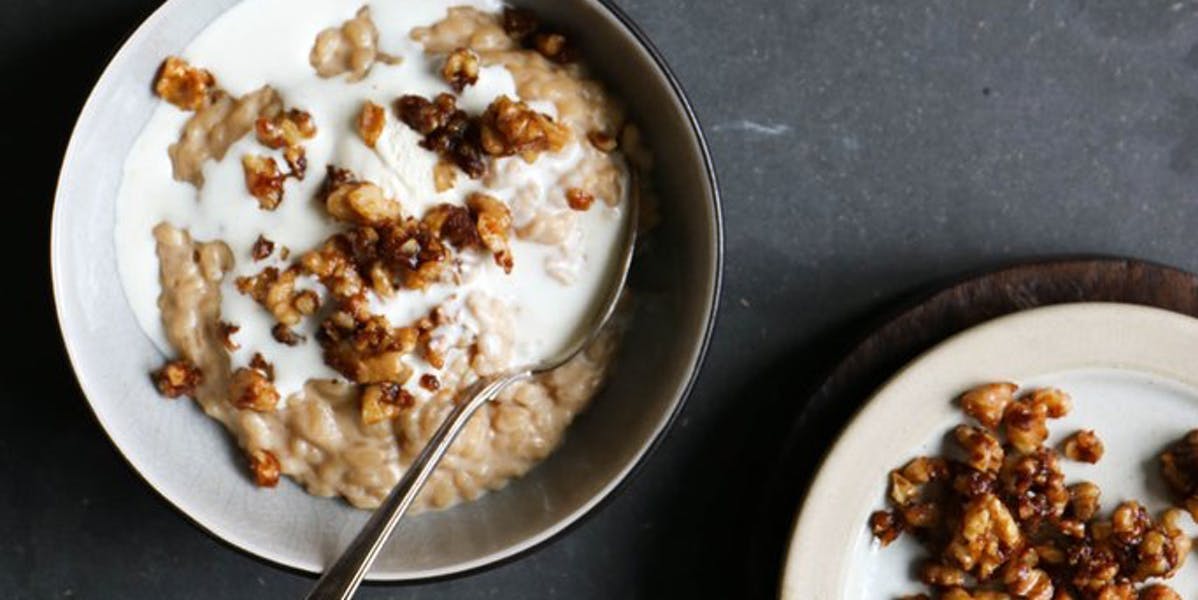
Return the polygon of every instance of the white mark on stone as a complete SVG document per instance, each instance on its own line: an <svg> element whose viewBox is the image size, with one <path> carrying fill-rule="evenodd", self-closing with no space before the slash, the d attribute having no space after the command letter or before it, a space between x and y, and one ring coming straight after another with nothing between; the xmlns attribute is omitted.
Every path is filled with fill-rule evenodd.
<svg viewBox="0 0 1198 600"><path fill-rule="evenodd" d="M761 123L754 121L745 119L743 120L718 124L712 127L712 131L741 131L760 135L771 136L778 136L791 132L791 126L780 123Z"/></svg>

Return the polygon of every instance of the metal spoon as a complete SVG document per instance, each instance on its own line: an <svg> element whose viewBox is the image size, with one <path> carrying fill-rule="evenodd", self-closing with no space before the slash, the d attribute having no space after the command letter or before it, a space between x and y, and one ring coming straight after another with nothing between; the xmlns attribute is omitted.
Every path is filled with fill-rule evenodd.
<svg viewBox="0 0 1198 600"><path fill-rule="evenodd" d="M551 371L563 365L580 353L594 340L615 311L630 267L637 234L639 203L637 180L634 172L630 178L626 221L620 252L612 266L606 296L602 298L587 325L570 345L541 362L480 379L464 391L461 398L418 456L408 468L401 479L336 562L328 568L307 596L307 600L349 600L354 594L368 570L398 524L461 430L476 411L512 383Z"/></svg>

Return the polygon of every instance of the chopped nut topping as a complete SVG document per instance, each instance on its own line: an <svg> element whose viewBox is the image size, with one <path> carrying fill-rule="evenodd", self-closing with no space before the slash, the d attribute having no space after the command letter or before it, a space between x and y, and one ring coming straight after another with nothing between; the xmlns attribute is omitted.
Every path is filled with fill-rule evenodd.
<svg viewBox="0 0 1198 600"><path fill-rule="evenodd" d="M522 101L513 100L505 96L499 96L489 106L481 119L481 148L491 156L507 156L520 155L529 163L534 162L541 152L561 150L569 139L569 128L557 123L549 116L534 110Z"/></svg>
<svg viewBox="0 0 1198 600"><path fill-rule="evenodd" d="M281 323L277 323L271 328L272 337L278 342L288 346L294 346L301 343L306 339L302 336L297 334L289 327Z"/></svg>
<svg viewBox="0 0 1198 600"><path fill-rule="evenodd" d="M1177 505L1185 508L1198 522L1198 429L1195 429L1169 447L1160 455L1161 473Z"/></svg>
<svg viewBox="0 0 1198 600"><path fill-rule="evenodd" d="M1066 488L1055 450L1041 445L1047 434L1046 419L1067 415L1072 402L1060 390L1037 390L1016 401L1014 384L993 384L973 389L961 398L962 409L984 426L957 425L952 436L965 452L963 462L921 456L891 473L888 500L892 510L874 512L869 518L869 530L885 546L905 531L912 531L935 554L920 568L919 579L939 590L939 598L968 599L1102 600L1154 598L1172 600L1177 595L1162 585L1148 586L1137 592L1136 586L1151 579L1171 577L1182 567L1192 543L1180 526L1182 510L1166 510L1157 521L1136 501L1123 502L1105 520L1098 518L1100 491L1094 483L1080 482ZM1191 467L1178 468L1179 463L1198 464L1198 430L1166 451L1161 464L1190 494ZM1085 430L1071 437L1064 450L1069 456L1092 457L1102 453L1091 446L1101 443ZM995 427L1002 419L1007 447Z"/></svg>
<svg viewBox="0 0 1198 600"><path fill-rule="evenodd" d="M1093 464L1098 462L1104 454L1104 446L1101 440L1092 429L1078 432L1068 438L1064 444L1064 455L1071 460Z"/></svg>
<svg viewBox="0 0 1198 600"><path fill-rule="evenodd" d="M289 176L301 180L305 178L307 166L306 152L302 146L289 146L283 149L284 158L289 168Z"/></svg>
<svg viewBox="0 0 1198 600"><path fill-rule="evenodd" d="M487 248L493 252L494 260L505 272L510 273L513 267L513 258L508 243L508 233L511 228L511 216L508 207L497 199L482 193L473 193L465 200L475 221L479 237Z"/></svg>
<svg viewBox="0 0 1198 600"><path fill-rule="evenodd" d="M366 101L363 105L357 120L357 130L364 142L369 147L374 148L384 128L386 117L384 108L370 101Z"/></svg>
<svg viewBox="0 0 1198 600"><path fill-rule="evenodd" d="M363 299L354 299L330 315L322 324L317 337L324 351L325 362L351 380L358 383L405 383L412 373L412 369L401 361L403 356L416 350L417 333L407 328L392 328L386 317L368 313Z"/></svg>
<svg viewBox="0 0 1198 600"><path fill-rule="evenodd" d="M184 110L193 111L199 109L208 102L210 91L216 89L215 78L209 71L191 66L184 59L174 56L168 56L161 66L154 84L154 91L158 96Z"/></svg>
<svg viewBox="0 0 1198 600"><path fill-rule="evenodd" d="M249 296L272 313L279 322L289 326L297 325L302 317L314 312L312 292L297 291L294 286L300 273L298 269L293 267L281 272L275 267L268 267L256 275L239 277L234 281L238 291Z"/></svg>
<svg viewBox="0 0 1198 600"><path fill-rule="evenodd" d="M285 176L279 171L276 161L270 157L251 155L245 155L242 161L246 185L249 191L258 201L260 208L264 210L274 210L283 201L283 183Z"/></svg>
<svg viewBox="0 0 1198 600"><path fill-rule="evenodd" d="M231 338L240 330L239 326L223 321L218 322L221 334L222 343L227 350L231 352L241 347L235 341Z"/></svg>
<svg viewBox="0 0 1198 600"><path fill-rule="evenodd" d="M887 546L901 534L903 527L902 523L894 512L890 511L877 511L871 515L869 522L871 530L875 538L877 538L883 547Z"/></svg>
<svg viewBox="0 0 1198 600"><path fill-rule="evenodd" d="M230 386L230 395L235 406L241 409L247 409L259 412L271 412L275 410L280 397L278 392L265 374L257 368L243 368L238 369L234 372Z"/></svg>
<svg viewBox="0 0 1198 600"><path fill-rule="evenodd" d="M425 389L429 391L437 391L440 387L440 382L436 376L429 373L425 373L420 377L419 384Z"/></svg>
<svg viewBox="0 0 1198 600"><path fill-rule="evenodd" d="M962 396L960 402L965 413L975 419L984 426L992 430L997 430L1005 412L1008 406L1013 400L1013 396L1018 387L1013 383L993 383L974 388Z"/></svg>
<svg viewBox="0 0 1198 600"><path fill-rule="evenodd" d="M432 101L419 96L409 95L399 98L396 103L396 111L402 121L423 136L422 146L439 154L442 159L455 165L472 178L482 177L487 171L487 163L481 148L479 119L470 117L463 111L457 108L455 98L448 94L440 94Z"/></svg>
<svg viewBox="0 0 1198 600"><path fill-rule="evenodd" d="M466 86L476 84L479 74L479 60L477 55L467 48L457 48L447 56L441 72L443 79L455 92L460 94Z"/></svg>
<svg viewBox="0 0 1198 600"><path fill-rule="evenodd" d="M323 201L330 215L341 221L363 225L378 225L396 219L400 216L401 208L398 202L385 196L382 189L371 182L351 181L338 182L325 186Z"/></svg>
<svg viewBox="0 0 1198 600"><path fill-rule="evenodd" d="M588 210L595 200L593 196L585 191L578 188L569 188L566 193L567 203L570 208L577 211L584 211Z"/></svg>
<svg viewBox="0 0 1198 600"><path fill-rule="evenodd" d="M412 396L398 384L386 382L365 386L361 395L361 415L363 423L368 426L398 417L402 408L412 406Z"/></svg>
<svg viewBox="0 0 1198 600"><path fill-rule="evenodd" d="M250 466L256 485L263 487L275 487L279 481L281 473L281 466L274 454L267 450L259 449L249 454Z"/></svg>
<svg viewBox="0 0 1198 600"><path fill-rule="evenodd" d="M268 257L273 253L275 245L273 241L260 234L254 243L251 249L251 255L254 260L257 261L263 260Z"/></svg>
<svg viewBox="0 0 1198 600"><path fill-rule="evenodd" d="M249 367L259 372L269 381L273 382L275 378L274 368L273 365L265 360L261 353L255 353L251 359Z"/></svg>
<svg viewBox="0 0 1198 600"><path fill-rule="evenodd" d="M514 40L526 47L532 48L549 60L562 64L572 62L578 59L578 54L563 34L543 29L540 21L533 12L525 9L506 8L502 17L503 30Z"/></svg>
<svg viewBox="0 0 1198 600"><path fill-rule="evenodd" d="M197 386L203 381L202 372L192 363L185 360L173 360L166 363L157 371L152 374L153 381L160 394L169 398L174 398L185 395L193 397Z"/></svg>
<svg viewBox="0 0 1198 600"><path fill-rule="evenodd" d="M310 113L296 109L290 109L271 118L261 117L255 121L255 130L258 141L269 148L276 149L299 146L303 141L313 138L317 131L314 121Z"/></svg>
<svg viewBox="0 0 1198 600"><path fill-rule="evenodd" d="M1182 600L1182 597L1172 589L1167 586L1160 584L1155 584L1142 589L1140 592L1138 600Z"/></svg>
<svg viewBox="0 0 1198 600"><path fill-rule="evenodd" d="M614 136L598 130L591 130L587 136L589 141L595 148L603 152L608 153L615 151L618 145L616 138Z"/></svg>
<svg viewBox="0 0 1198 600"><path fill-rule="evenodd" d="M578 59L578 53L568 41L564 35L557 33L539 33L534 36L533 47L547 59L562 64L574 62Z"/></svg>

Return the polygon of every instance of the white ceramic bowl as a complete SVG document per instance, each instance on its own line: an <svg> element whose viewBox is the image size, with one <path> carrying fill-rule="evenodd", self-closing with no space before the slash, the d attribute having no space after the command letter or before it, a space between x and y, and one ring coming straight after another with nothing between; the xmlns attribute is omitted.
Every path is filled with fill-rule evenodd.
<svg viewBox="0 0 1198 600"><path fill-rule="evenodd" d="M516 3L537 10L545 20L570 30L602 80L626 100L656 156L654 182L662 199L663 222L647 251L638 258L632 281L641 303L609 386L571 428L562 447L527 476L476 502L406 520L371 572L371 580L397 580L442 576L488 565L523 552L565 530L609 496L643 458L677 413L698 369L711 332L719 290L722 242L717 186L704 140L682 91L655 50L624 15L602 0L560 0ZM134 469L167 500L205 530L243 550L285 566L315 573L329 563L360 527L368 514L335 500L312 497L290 482L272 490L258 490L247 480L231 437L187 400L166 401L155 393L147 375L163 358L138 326L118 279L113 236L116 198L124 158L157 102L148 88L161 58L180 49L236 0L169 0L132 35L109 64L84 107L64 159L51 225L53 283L59 319L70 360L98 421Z"/></svg>

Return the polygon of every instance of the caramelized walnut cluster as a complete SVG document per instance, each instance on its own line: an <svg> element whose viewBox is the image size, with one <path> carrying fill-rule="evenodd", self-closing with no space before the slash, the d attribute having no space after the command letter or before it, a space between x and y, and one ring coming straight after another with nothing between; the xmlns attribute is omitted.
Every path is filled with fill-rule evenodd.
<svg viewBox="0 0 1198 600"><path fill-rule="evenodd" d="M356 122L357 130L364 143L370 148L374 148L384 128L386 120L385 109L381 106L369 101L365 101Z"/></svg>
<svg viewBox="0 0 1198 600"><path fill-rule="evenodd" d="M569 129L546 115L530 108L526 103L503 96L497 97L481 116L471 116L457 107L455 98L448 94L440 94L432 100L417 95L406 95L397 100L395 107L401 121L423 136L422 146L438 153L442 160L455 165L472 178L482 177L488 170L487 157L520 156L531 163L543 152L561 150L569 139Z"/></svg>
<svg viewBox="0 0 1198 600"><path fill-rule="evenodd" d="M191 361L181 360L170 360L152 374L152 379L159 393L168 398L174 398L185 395L193 396L197 387L203 380L202 372Z"/></svg>
<svg viewBox="0 0 1198 600"><path fill-rule="evenodd" d="M1047 419L1064 417L1072 407L1069 396L1057 389L1041 389L1017 398L1015 384L997 383L978 387L961 396L961 406L979 425L958 425L950 436L957 446L948 457L918 457L890 474L888 501L892 508L872 514L868 524L873 535L885 546L904 532L912 532L933 555L919 568L919 580L935 589L939 599L981 599L1084 600L1176 598L1176 593L1159 583L1136 591L1136 586L1154 578L1169 578L1178 571L1190 549L1190 541L1179 527L1182 512L1172 508L1156 520L1136 501L1122 502L1105 520L1099 516L1100 489L1089 481L1066 486L1056 451L1043 445L1048 436ZM1071 436L1065 445L1066 456L1074 460L1094 462L1102 455L1101 441L1089 430ZM1166 466L1186 462L1175 452L1162 459ZM1198 457L1198 431L1187 449ZM923 593L909 598L930 598Z"/></svg>
<svg viewBox="0 0 1198 600"><path fill-rule="evenodd" d="M467 48L457 48L447 56L442 68L441 74L444 80L455 92L460 94L466 86L476 84L479 74L479 59L477 55Z"/></svg>
<svg viewBox="0 0 1198 600"><path fill-rule="evenodd" d="M255 122L255 130L258 141L268 148L283 150L284 159L290 172L282 173L274 157L248 154L243 156L242 163L247 189L258 201L262 210L275 210L283 199L283 185L286 178L304 179L307 166L307 160L302 142L315 136L316 128L310 114L296 109L291 109L271 117L260 117Z"/></svg>
<svg viewBox="0 0 1198 600"><path fill-rule="evenodd" d="M504 30L511 38L525 47L534 49L546 58L557 63L565 64L577 61L580 55L564 34L546 28L531 10L506 7L502 16L502 23Z"/></svg>
<svg viewBox="0 0 1198 600"><path fill-rule="evenodd" d="M184 110L196 111L209 102L209 93L217 89L215 77L207 70L191 66L186 60L175 56L168 56L160 67L154 83L154 92L163 99Z"/></svg>
<svg viewBox="0 0 1198 600"><path fill-rule="evenodd" d="M290 327L299 323L303 317L315 313L319 306L319 296L315 291L297 289L296 284L301 272L297 267L291 267L282 271L272 266L264 269L256 275L239 277L234 281L238 291L249 296L258 303L271 312L278 322Z"/></svg>

